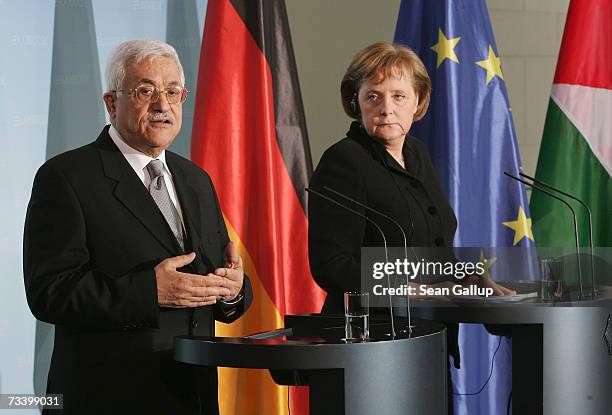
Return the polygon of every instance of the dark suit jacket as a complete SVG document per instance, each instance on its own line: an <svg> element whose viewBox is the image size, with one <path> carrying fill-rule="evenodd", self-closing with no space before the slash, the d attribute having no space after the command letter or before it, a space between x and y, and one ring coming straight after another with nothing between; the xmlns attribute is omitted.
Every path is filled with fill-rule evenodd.
<svg viewBox="0 0 612 415"><path fill-rule="evenodd" d="M252 294L248 278L244 281L245 299L233 306L219 304L195 309L171 309L158 307L154 266L166 258L182 254L180 247L148 191L111 139L106 126L95 142L51 159L40 168L36 176L27 213L24 238L24 273L28 304L36 318L56 325L55 342L48 381L48 393L63 393L66 413L198 413L201 407L207 413L217 413L217 390L216 369L197 368L176 363L172 358L173 337L177 335L210 335L214 333L214 320L230 322L242 315L250 303ZM193 163L166 150L166 161L171 172L182 210L188 239L186 249L197 253L196 260L185 269L189 272L205 274L222 265L224 249L229 240L213 185L208 175Z"/></svg>
<svg viewBox="0 0 612 415"><path fill-rule="evenodd" d="M408 244L417 247L448 247L446 255L452 259L452 245L457 223L452 209L441 186L425 145L413 137L406 138L403 150L407 170L402 169L381 144L370 137L359 123L353 121L346 137L325 151L310 181L310 187L346 204L347 202L324 190L326 186L349 196L366 205L384 213L397 221L407 234ZM362 247L384 247L379 231L371 223L323 199L313 196L309 200L309 257L312 274L316 282L328 293L322 313L343 314L343 292L361 290L361 272L360 263ZM349 206L372 219L383 229L389 247L403 247L404 241L401 232L390 222L368 212L356 205ZM449 350L459 361L456 347L456 327L449 327Z"/></svg>
<svg viewBox="0 0 612 415"><path fill-rule="evenodd" d="M325 151L310 181L310 188L332 195L324 190L325 185L384 213L397 221L407 233L408 243L416 247L451 247L456 229L456 218L440 185L434 168L424 144L411 137L407 137L403 150L407 170L403 169L388 153L380 143L370 138L359 123L354 122L345 138ZM309 198L309 249L311 270L316 281L328 294L323 311L343 312L342 292L360 289L360 267L361 247L379 247L384 246L379 231L370 223L324 200L313 196ZM404 246L402 233L390 222L367 212L363 208L353 205L351 207L370 217L380 225L387 238L388 246Z"/></svg>

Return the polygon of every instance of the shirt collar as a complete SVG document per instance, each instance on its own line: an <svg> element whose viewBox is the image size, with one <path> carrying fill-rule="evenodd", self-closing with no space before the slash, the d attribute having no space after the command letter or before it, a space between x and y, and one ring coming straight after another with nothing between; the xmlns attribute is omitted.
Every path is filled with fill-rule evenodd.
<svg viewBox="0 0 612 415"><path fill-rule="evenodd" d="M121 136L114 126L111 124L109 131L109 135L126 159L130 165L143 181L144 177L144 171L146 171L146 166L155 159L129 146ZM166 163L165 152L164 149L156 159L162 161L164 168L166 174L171 175Z"/></svg>
<svg viewBox="0 0 612 415"><path fill-rule="evenodd" d="M415 139L406 134L402 151L406 164L407 170L402 169L395 159L389 154L381 143L368 135L361 123L353 121L347 134L347 137L354 139L363 146L370 149L371 153L387 166L386 167L415 178L419 178L421 173L419 156L415 148L411 145L410 140Z"/></svg>

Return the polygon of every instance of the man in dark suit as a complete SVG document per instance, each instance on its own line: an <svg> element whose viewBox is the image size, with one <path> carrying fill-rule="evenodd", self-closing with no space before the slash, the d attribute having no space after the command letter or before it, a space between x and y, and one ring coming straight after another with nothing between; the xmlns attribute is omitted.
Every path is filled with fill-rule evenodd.
<svg viewBox="0 0 612 415"><path fill-rule="evenodd" d="M229 323L241 316L249 306L252 294L248 278L243 275L242 260L229 239L212 182L206 173L188 160L166 150L181 129L182 105L187 95L182 67L174 48L159 41L130 41L120 45L112 52L107 69L108 90L104 98L111 122L93 143L60 155L46 162L36 175L27 214L24 238L24 273L28 304L36 318L56 325L55 342L48 381L47 392L64 394L64 413L218 413L216 368L200 368L175 362L172 357L173 337L177 335L213 335L215 320Z"/></svg>

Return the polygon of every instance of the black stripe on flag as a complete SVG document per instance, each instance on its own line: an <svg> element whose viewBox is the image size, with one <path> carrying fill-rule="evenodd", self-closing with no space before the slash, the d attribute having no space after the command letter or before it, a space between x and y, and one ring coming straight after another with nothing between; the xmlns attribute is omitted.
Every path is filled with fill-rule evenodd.
<svg viewBox="0 0 612 415"><path fill-rule="evenodd" d="M312 173L312 161L308 139L303 105L286 9L284 0L231 0L232 4L252 35L260 50L264 53L272 74L276 134L281 154L297 195L306 215L306 198L304 190Z"/></svg>

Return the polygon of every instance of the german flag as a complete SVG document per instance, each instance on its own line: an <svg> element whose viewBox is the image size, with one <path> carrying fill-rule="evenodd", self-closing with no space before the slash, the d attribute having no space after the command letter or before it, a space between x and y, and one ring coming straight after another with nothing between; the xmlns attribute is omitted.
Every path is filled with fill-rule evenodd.
<svg viewBox="0 0 612 415"><path fill-rule="evenodd" d="M236 243L244 261L245 271L253 283L254 303L244 317L231 325L217 324L217 336L238 336L283 327L283 315L319 311L325 295L313 281L308 266L306 200L304 189L312 171L312 165L299 86L284 0L209 0L201 51L191 152L192 160L207 171L214 182L231 239ZM278 414L288 412L287 388L275 385L267 370L220 369L219 401L222 414ZM292 388L291 413L306 413L307 401L303 393L294 393L296 388Z"/></svg>

